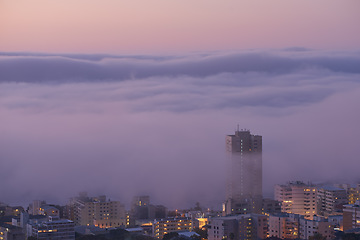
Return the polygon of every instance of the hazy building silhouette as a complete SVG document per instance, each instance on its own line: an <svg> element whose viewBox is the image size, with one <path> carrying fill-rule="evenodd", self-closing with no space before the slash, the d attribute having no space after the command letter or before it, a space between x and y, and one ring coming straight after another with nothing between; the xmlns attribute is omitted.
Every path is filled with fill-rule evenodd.
<svg viewBox="0 0 360 240"><path fill-rule="evenodd" d="M268 198L264 198L262 202L262 214L266 214L266 215L270 214L281 213L281 202L273 199Z"/></svg>
<svg viewBox="0 0 360 240"><path fill-rule="evenodd" d="M358 200L360 200L360 183L353 185L348 184L344 183L342 184L334 184L334 186L335 186L342 189L346 190L347 194L348 202L348 204L353 204Z"/></svg>
<svg viewBox="0 0 360 240"><path fill-rule="evenodd" d="M36 215L40 214L40 210L41 206L46 205L46 201L42 200L34 200L30 205L29 203L29 208L28 212L31 214Z"/></svg>
<svg viewBox="0 0 360 240"><path fill-rule="evenodd" d="M223 206L223 215L236 214L261 213L262 203L262 136L250 134L250 130L237 129L234 135L230 135L226 136L226 149L228 161L228 174L226 194L226 200Z"/></svg>
<svg viewBox="0 0 360 240"><path fill-rule="evenodd" d="M130 226L137 225L137 220L152 220L156 218L166 218L167 216L167 208L161 205L154 205L150 204L150 197L148 196L135 196L132 201L131 206L131 210L127 220L128 224L126 225Z"/></svg>

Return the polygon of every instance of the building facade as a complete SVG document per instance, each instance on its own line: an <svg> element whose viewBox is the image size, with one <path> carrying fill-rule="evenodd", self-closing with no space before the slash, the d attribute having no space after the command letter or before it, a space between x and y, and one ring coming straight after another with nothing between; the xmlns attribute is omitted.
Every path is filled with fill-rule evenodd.
<svg viewBox="0 0 360 240"><path fill-rule="evenodd" d="M283 239L298 239L299 237L300 219L304 217L302 216L297 214L285 213L276 213L278 214L273 214L269 216L269 237L275 237Z"/></svg>
<svg viewBox="0 0 360 240"><path fill-rule="evenodd" d="M327 217L330 215L342 214L342 211L343 205L348 203L348 200L346 190L332 186L323 186L317 188L318 207L317 205L318 215L319 215Z"/></svg>
<svg viewBox="0 0 360 240"><path fill-rule="evenodd" d="M7 224L1 224L0 227L0 240L26 240L25 235L21 227L19 227Z"/></svg>
<svg viewBox="0 0 360 240"><path fill-rule="evenodd" d="M139 220L152 220L156 219L165 218L167 217L167 208L161 205L154 205L150 204L150 197L148 196L135 196L132 201L131 205L131 209L127 217L127 225L129 226L136 225L136 221Z"/></svg>
<svg viewBox="0 0 360 240"><path fill-rule="evenodd" d="M56 207L48 205L44 205L39 208L39 215L54 216L60 217L60 212Z"/></svg>
<svg viewBox="0 0 360 240"><path fill-rule="evenodd" d="M294 182L290 182L285 185L275 185L275 200L280 201L282 205L282 212L299 214L304 216L307 219L312 219L317 213L317 187L311 184L306 184L300 181L296 181Z"/></svg>
<svg viewBox="0 0 360 240"><path fill-rule="evenodd" d="M273 199L268 198L264 198L262 202L262 214L267 215L278 213L281 213L281 202Z"/></svg>
<svg viewBox="0 0 360 240"><path fill-rule="evenodd" d="M242 240L263 239L267 238L268 234L268 220L267 216L259 214L240 214L242 215L237 215L221 217L211 218L208 224L208 240L221 240L225 239L236 240Z"/></svg>
<svg viewBox="0 0 360 240"><path fill-rule="evenodd" d="M154 220L153 225L153 236L157 238L162 239L165 234L172 232L183 232L190 231L194 228L192 228L192 223L190 218L168 218L164 219Z"/></svg>
<svg viewBox="0 0 360 240"><path fill-rule="evenodd" d="M86 195L82 195L78 197L71 200L70 205L73 210L74 221L76 225L94 225L102 228L121 227L125 228L126 224L126 216L124 206L118 201L114 201L106 200L106 196L92 197L90 198Z"/></svg>
<svg viewBox="0 0 360 240"><path fill-rule="evenodd" d="M348 202L347 204L353 204L358 200L360 200L360 183L356 184L338 183L339 184L334 184L334 186L342 189L346 190L347 194Z"/></svg>
<svg viewBox="0 0 360 240"><path fill-rule="evenodd" d="M360 200L357 200L354 204L350 204L344 205L343 212L343 229L344 231L355 228L360 228Z"/></svg>
<svg viewBox="0 0 360 240"><path fill-rule="evenodd" d="M250 130L238 130L234 133L236 134L226 136L226 146L228 175L226 191L226 199L223 206L223 215L236 214L261 213L262 205L262 136L250 134Z"/></svg>
<svg viewBox="0 0 360 240"><path fill-rule="evenodd" d="M331 240L335 238L333 224L323 217L314 216L312 220L308 219L300 219L300 239L308 239L313 236L319 234L326 238L326 240Z"/></svg>
<svg viewBox="0 0 360 240"><path fill-rule="evenodd" d="M35 237L40 240L42 239L46 240L57 239L70 240L74 240L75 238L74 222L71 221L66 219L52 219L50 216L49 220L38 224L32 225L32 236Z"/></svg>
<svg viewBox="0 0 360 240"><path fill-rule="evenodd" d="M360 184L355 185L357 186L349 186L349 188L347 190L348 200L348 204L355 204L356 201L360 200Z"/></svg>

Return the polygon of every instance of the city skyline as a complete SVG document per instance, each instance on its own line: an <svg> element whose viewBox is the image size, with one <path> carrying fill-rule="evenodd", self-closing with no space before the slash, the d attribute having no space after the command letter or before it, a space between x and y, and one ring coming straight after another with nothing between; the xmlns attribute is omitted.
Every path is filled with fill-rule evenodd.
<svg viewBox="0 0 360 240"><path fill-rule="evenodd" d="M190 3L178 0L169 2L149 1L63 1L5 1L0 3L0 201L15 204L24 204L35 199L46 199L50 202L65 202L80 191L87 191L94 196L103 194L128 204L134 195L150 195L154 203L167 204L169 208L186 208L198 201L207 206L220 209L225 195L226 178L224 136L235 131L237 125L263 136L263 183L264 197L273 195L273 185L293 180L355 182L360 180L358 175L360 150L357 139L360 134L358 103L360 99L360 59L359 4L358 0L305 2L301 0L267 2L255 1L222 1L202 0Z"/></svg>

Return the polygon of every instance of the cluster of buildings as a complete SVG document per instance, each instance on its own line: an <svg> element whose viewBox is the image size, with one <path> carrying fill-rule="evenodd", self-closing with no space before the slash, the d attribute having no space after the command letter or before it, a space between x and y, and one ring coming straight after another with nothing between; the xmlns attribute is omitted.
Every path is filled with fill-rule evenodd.
<svg viewBox="0 0 360 240"><path fill-rule="evenodd" d="M125 228L126 224L126 218L124 205L117 201L113 201L107 200L105 195L97 197L88 197L86 192L84 192L79 194L79 196L71 199L69 203L65 208L64 217L73 221L77 225L81 225L86 226L93 225L97 227L104 228L120 227Z"/></svg>
<svg viewBox="0 0 360 240"><path fill-rule="evenodd" d="M130 211L126 211L123 204L118 201L111 201L104 196L94 197L88 197L86 193L82 192L78 196L71 199L67 205L63 206L50 205L43 201L36 200L32 202L26 210L21 207L13 207L3 204L1 209L0 222L0 240L24 240L30 237L38 239L64 239L66 240L75 239L75 232L79 235L107 235L111 230L118 229L125 229L129 232L151 236L160 239L166 234L172 232L178 232L188 235L197 234L191 232L194 227L199 227L199 224L206 225L206 219L201 211L175 212L175 215L162 205L151 205L149 196L135 196L132 202Z"/></svg>
<svg viewBox="0 0 360 240"><path fill-rule="evenodd" d="M290 182L283 185L276 185L274 189L274 199L263 199L262 192L262 136L252 135L249 130L241 130L237 129L234 135L226 135L226 150L228 157L228 172L226 200L223 204L223 216L209 219L208 228L208 240L229 239L233 240L248 239L264 239L270 237L285 239L307 239L320 235L327 240L335 238L335 231L348 231L360 233L359 222L359 215L360 183L355 186L347 184L334 184L330 185L320 184L316 185L299 181Z"/></svg>
<svg viewBox="0 0 360 240"><path fill-rule="evenodd" d="M274 189L274 199L263 198L262 191L262 136L251 134L249 130L241 130L237 129L234 135L225 136L228 169L225 200L222 206L222 211L218 212L203 209L198 205L195 209L170 212L165 206L150 204L150 196L135 196L128 211L120 201L112 201L104 196L90 197L84 192L71 199L66 206L49 205L44 201L33 201L26 210L20 206L12 207L0 203L0 240L11 239L25 239L31 237L38 239L75 239L75 233L82 235L98 235L107 234L109 229L125 229L130 232L151 236L157 239L161 239L168 233L176 232L188 239L195 236L199 240L199 234L193 231L198 230L207 233L207 240L250 240L271 238L290 239L309 239L321 235L323 239L334 239L336 231L360 233L360 185L338 184L331 185L306 183L299 181L276 185Z"/></svg>

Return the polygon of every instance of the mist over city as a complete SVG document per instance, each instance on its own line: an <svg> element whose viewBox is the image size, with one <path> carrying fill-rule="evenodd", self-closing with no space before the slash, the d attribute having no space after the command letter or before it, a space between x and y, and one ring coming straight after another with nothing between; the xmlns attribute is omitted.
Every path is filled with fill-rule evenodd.
<svg viewBox="0 0 360 240"><path fill-rule="evenodd" d="M360 151L358 137L360 133L360 32L358 28L360 3L356 0L330 1L261 1L255 0L233 1L198 0L190 2L175 0L170 1L64 0L59 1L33 0L4 1L0 1L0 240L50 239L191 240L293 239L349 240L360 236Z"/></svg>
<svg viewBox="0 0 360 240"><path fill-rule="evenodd" d="M63 202L80 191L86 190L98 194L104 193L128 203L135 194L149 194L155 202L165 204L172 208L193 206L197 200L208 207L219 208L223 200L225 180L225 135L232 134L238 125L264 137L263 150L264 194L272 197L274 184L299 179L309 181L359 181L357 172L359 151L356 140L360 114L357 110L360 96L359 72L360 58L359 53L319 51L304 49L277 50L198 54L186 56L98 56L94 60L91 55L72 56L68 55L1 54L1 136L2 160L1 165L2 187L6 201L24 203L33 199L47 199Z"/></svg>

